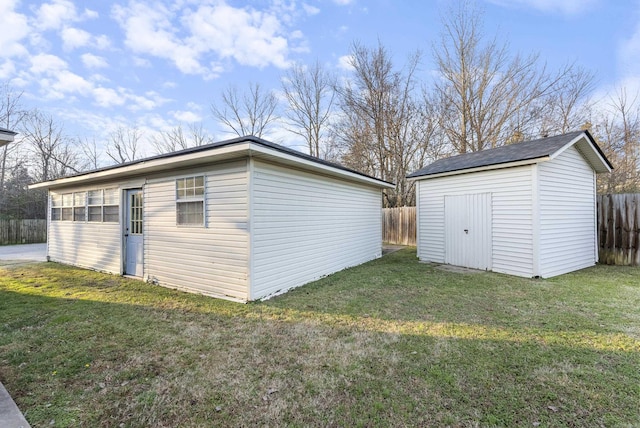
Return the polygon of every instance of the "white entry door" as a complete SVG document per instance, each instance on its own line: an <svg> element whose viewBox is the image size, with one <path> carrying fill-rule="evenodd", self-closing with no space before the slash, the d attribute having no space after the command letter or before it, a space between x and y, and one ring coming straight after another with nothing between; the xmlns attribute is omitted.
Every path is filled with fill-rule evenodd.
<svg viewBox="0 0 640 428"><path fill-rule="evenodd" d="M445 263L453 265L485 270L492 270L492 209L490 193L451 196L445 196Z"/></svg>
<svg viewBox="0 0 640 428"><path fill-rule="evenodd" d="M124 227L125 251L125 274L141 277L143 276L143 262L144 258L143 237L143 196L142 189L130 189L126 191L126 219Z"/></svg>

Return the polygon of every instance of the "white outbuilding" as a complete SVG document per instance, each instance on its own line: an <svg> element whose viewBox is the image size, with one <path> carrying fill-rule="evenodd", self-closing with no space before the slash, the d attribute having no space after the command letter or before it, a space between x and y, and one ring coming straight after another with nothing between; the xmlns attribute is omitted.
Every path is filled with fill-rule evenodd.
<svg viewBox="0 0 640 428"><path fill-rule="evenodd" d="M437 161L409 175L408 179L416 180L417 223L417 252L420 260L505 273L525 277L551 277L594 265L598 259L596 212L596 173L611 172L611 165L588 131L577 131L562 135L503 146L498 148L455 156Z"/></svg>
<svg viewBox="0 0 640 428"><path fill-rule="evenodd" d="M49 195L47 257L53 261L139 278L159 285L243 302L272 296L340 270L382 256L381 189L394 187L388 183L255 137L250 136L210 144L50 181L33 184L30 188L46 188Z"/></svg>

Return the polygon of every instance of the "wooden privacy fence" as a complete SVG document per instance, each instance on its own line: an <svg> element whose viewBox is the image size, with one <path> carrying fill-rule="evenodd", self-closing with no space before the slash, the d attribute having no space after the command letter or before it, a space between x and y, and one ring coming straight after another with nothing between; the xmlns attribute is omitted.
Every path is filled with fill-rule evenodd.
<svg viewBox="0 0 640 428"><path fill-rule="evenodd" d="M609 194L605 195L598 195L597 200L599 258L600 263L620 265L640 265L640 194Z"/></svg>
<svg viewBox="0 0 640 428"><path fill-rule="evenodd" d="M38 219L16 220L12 219L10 220L0 220L0 245L16 244L39 243L46 242L47 237L46 228L46 219Z"/></svg>
<svg viewBox="0 0 640 428"><path fill-rule="evenodd" d="M397 207L395 208L383 208L382 214L383 234L383 242L392 244L416 246L416 207Z"/></svg>

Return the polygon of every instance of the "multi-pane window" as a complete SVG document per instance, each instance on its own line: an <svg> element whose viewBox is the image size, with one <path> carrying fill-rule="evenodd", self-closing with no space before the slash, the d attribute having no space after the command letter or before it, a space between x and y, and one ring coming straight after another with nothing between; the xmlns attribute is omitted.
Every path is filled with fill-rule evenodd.
<svg viewBox="0 0 640 428"><path fill-rule="evenodd" d="M68 193L66 194L62 194L62 212L61 221L73 221L73 193Z"/></svg>
<svg viewBox="0 0 640 428"><path fill-rule="evenodd" d="M176 216L178 225L193 225L204 226L204 176L191 177L181 178L176 180Z"/></svg>
<svg viewBox="0 0 640 428"><path fill-rule="evenodd" d="M142 196L142 192L136 192L130 194L129 209L129 234L143 234L143 211Z"/></svg>
<svg viewBox="0 0 640 428"><path fill-rule="evenodd" d="M73 221L81 221L83 222L86 221L86 214L87 192L76 192L74 195Z"/></svg>
<svg viewBox="0 0 640 428"><path fill-rule="evenodd" d="M103 210L103 222L119 222L119 213L118 188L112 188L110 189L104 189Z"/></svg>
<svg viewBox="0 0 640 428"><path fill-rule="evenodd" d="M62 200L62 195L60 194L51 194L51 220L53 221L57 221L61 220Z"/></svg>
<svg viewBox="0 0 640 428"><path fill-rule="evenodd" d="M80 192L60 194L51 193L51 221L99 222L119 222L119 202L118 197L119 193L117 188L104 189L93 190L86 192Z"/></svg>
<svg viewBox="0 0 640 428"><path fill-rule="evenodd" d="M88 222L102 222L102 204L103 200L102 193L104 191L100 190L93 190L88 192Z"/></svg>

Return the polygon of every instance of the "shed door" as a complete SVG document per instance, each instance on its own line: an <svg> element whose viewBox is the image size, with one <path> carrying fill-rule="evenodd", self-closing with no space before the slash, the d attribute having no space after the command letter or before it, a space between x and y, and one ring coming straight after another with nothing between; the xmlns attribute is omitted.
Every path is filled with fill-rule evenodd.
<svg viewBox="0 0 640 428"><path fill-rule="evenodd" d="M125 274L141 277L143 276L143 262L144 258L143 241L143 194L141 189L131 189L126 191L126 217L124 234L125 244Z"/></svg>
<svg viewBox="0 0 640 428"><path fill-rule="evenodd" d="M490 192L480 194L471 194L455 196L445 196L445 263L460 266L484 270L491 270L492 248L492 209Z"/></svg>

